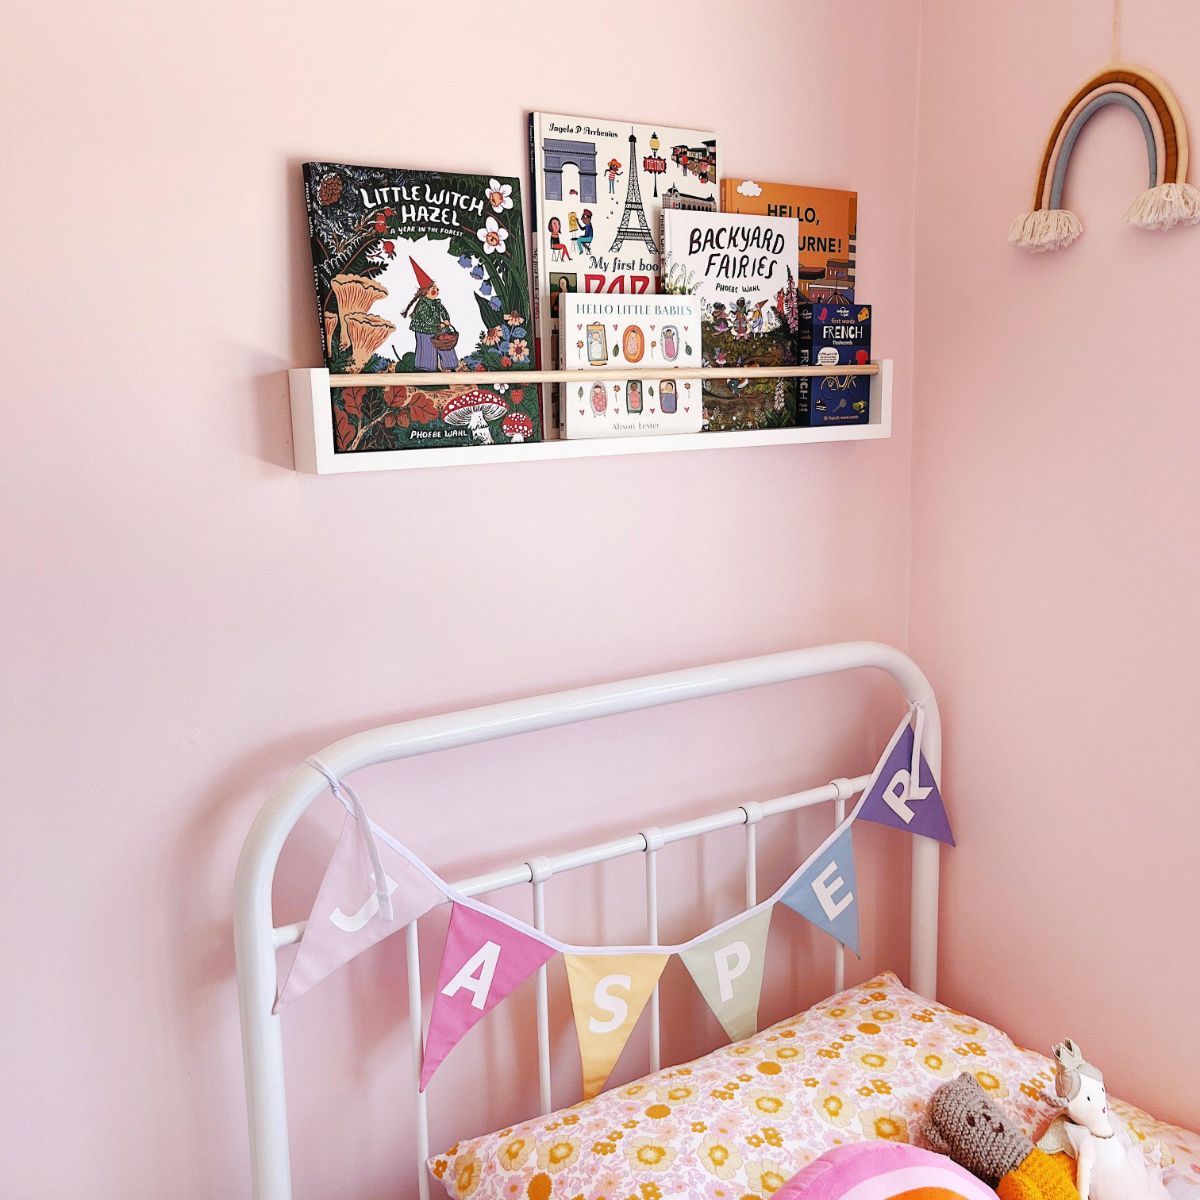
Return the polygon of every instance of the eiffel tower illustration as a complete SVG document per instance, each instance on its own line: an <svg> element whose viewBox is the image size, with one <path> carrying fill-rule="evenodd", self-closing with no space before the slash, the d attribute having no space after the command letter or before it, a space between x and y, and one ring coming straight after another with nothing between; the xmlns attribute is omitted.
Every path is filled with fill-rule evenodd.
<svg viewBox="0 0 1200 1200"><path fill-rule="evenodd" d="M616 236L610 248L610 252L618 251L625 240L645 242L652 253L657 253L658 249L650 229L643 206L638 179L638 165L636 136L632 129L629 138L629 174L624 208Z"/></svg>

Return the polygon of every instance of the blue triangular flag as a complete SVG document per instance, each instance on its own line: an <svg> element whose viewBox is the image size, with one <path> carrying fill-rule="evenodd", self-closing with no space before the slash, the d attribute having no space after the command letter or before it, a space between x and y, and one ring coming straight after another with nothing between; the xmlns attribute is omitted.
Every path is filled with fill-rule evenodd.
<svg viewBox="0 0 1200 1200"><path fill-rule="evenodd" d="M907 713L877 765L856 812L857 817L953 845L955 844L939 788L924 754L920 754L918 771L919 781L917 788L912 787L912 766L915 732Z"/></svg>
<svg viewBox="0 0 1200 1200"><path fill-rule="evenodd" d="M850 822L847 823L822 846L781 897L782 902L848 947L857 955L859 951L859 930L856 873Z"/></svg>

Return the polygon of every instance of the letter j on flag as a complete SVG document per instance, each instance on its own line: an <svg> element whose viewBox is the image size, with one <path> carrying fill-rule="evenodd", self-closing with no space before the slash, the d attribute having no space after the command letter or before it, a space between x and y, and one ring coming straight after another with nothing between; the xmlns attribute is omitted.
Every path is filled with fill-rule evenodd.
<svg viewBox="0 0 1200 1200"><path fill-rule="evenodd" d="M555 954L555 948L477 909L454 903L447 933L425 1048L420 1085L422 1092L440 1064L467 1031Z"/></svg>

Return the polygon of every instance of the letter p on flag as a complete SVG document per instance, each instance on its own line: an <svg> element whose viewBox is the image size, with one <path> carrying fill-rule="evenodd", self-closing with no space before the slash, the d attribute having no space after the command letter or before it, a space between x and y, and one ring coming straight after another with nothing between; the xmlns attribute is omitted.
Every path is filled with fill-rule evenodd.
<svg viewBox="0 0 1200 1200"><path fill-rule="evenodd" d="M681 951L679 955L705 1000L732 1042L751 1036L757 1030L759 1001L762 987L767 940L773 906L767 906L690 947Z"/></svg>
<svg viewBox="0 0 1200 1200"><path fill-rule="evenodd" d="M420 1086L422 1092L438 1067L466 1032L555 954L554 947L478 909L455 902L446 937L423 1059Z"/></svg>

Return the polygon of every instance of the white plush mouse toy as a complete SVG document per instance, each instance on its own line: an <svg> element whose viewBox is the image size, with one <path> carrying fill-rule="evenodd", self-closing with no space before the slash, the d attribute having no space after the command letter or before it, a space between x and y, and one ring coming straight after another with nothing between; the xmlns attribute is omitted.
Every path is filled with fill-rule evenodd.
<svg viewBox="0 0 1200 1200"><path fill-rule="evenodd" d="M1084 1060L1077 1046L1069 1039L1053 1047L1057 1065L1055 1090L1066 1111L1066 1119L1059 1126L1069 1144L1069 1150L1077 1159L1077 1188L1081 1200L1180 1200L1165 1186L1161 1170L1152 1165L1133 1142L1123 1122L1111 1112L1101 1070Z"/></svg>

